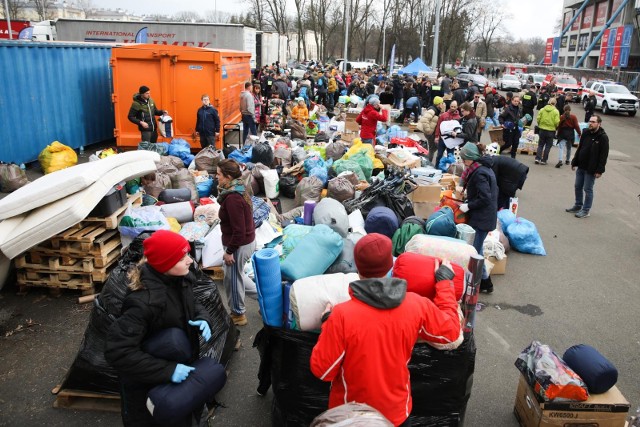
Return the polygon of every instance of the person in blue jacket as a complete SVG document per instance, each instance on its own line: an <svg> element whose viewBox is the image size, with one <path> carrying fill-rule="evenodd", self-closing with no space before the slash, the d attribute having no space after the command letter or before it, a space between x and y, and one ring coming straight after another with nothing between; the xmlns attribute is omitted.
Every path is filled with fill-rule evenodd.
<svg viewBox="0 0 640 427"><path fill-rule="evenodd" d="M474 247L481 257L483 253L483 243L489 232L495 230L497 223L497 211L498 189L496 178L492 169L493 159L488 156L483 157L477 145L473 142L468 142L461 148L460 155L464 162L465 168L461 178L462 190L466 192L466 202L460 206L460 210L467 213L467 224L475 230ZM493 285L485 267L480 287L481 292L493 293Z"/></svg>
<svg viewBox="0 0 640 427"><path fill-rule="evenodd" d="M196 136L200 135L200 142L202 149L210 145L215 146L215 141L220 131L220 122L218 112L210 103L209 95L205 94L201 96L202 105L198 110L195 131Z"/></svg>

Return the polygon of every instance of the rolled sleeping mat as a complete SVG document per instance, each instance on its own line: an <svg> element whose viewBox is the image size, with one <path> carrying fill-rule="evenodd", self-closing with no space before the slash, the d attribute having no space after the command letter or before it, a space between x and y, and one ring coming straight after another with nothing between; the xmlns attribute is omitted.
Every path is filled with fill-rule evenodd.
<svg viewBox="0 0 640 427"><path fill-rule="evenodd" d="M565 363L581 377L586 385L590 394L600 394L606 392L616 384L618 377L618 372L615 366L596 349L586 344L578 344L567 349L563 356Z"/></svg>
<svg viewBox="0 0 640 427"><path fill-rule="evenodd" d="M226 374L224 366L207 357L205 357L196 361L190 365L195 368L183 382L164 384L152 388L148 393L146 405L155 422L164 426L173 426L178 425L193 412L202 408L205 403L213 401L216 395L224 386L226 382Z"/></svg>
<svg viewBox="0 0 640 427"><path fill-rule="evenodd" d="M191 345L186 333L181 328L167 328L157 332L143 342L142 347L143 351L154 356L154 357L185 364L193 357L192 352Z"/></svg>
<svg viewBox="0 0 640 427"><path fill-rule="evenodd" d="M275 249L267 248L256 252L251 258L254 271L254 275L258 296L258 300L263 321L266 325L278 327L282 327L283 323L283 296L279 254Z"/></svg>
<svg viewBox="0 0 640 427"><path fill-rule="evenodd" d="M168 204L181 202L190 201L192 196L190 188L179 188L177 189L165 189L159 193L158 200Z"/></svg>
<svg viewBox="0 0 640 427"><path fill-rule="evenodd" d="M180 223L193 222L194 208L193 202L188 201L176 203L164 204L160 206L161 211L165 217L170 217L175 218Z"/></svg>

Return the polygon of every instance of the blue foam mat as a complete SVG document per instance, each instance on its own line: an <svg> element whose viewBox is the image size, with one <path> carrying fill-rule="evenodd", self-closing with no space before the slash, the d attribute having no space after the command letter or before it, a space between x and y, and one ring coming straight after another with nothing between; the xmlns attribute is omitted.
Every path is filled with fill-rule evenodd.
<svg viewBox="0 0 640 427"><path fill-rule="evenodd" d="M275 249L270 248L266 248L255 253L252 257L252 263L254 270L254 277L256 285L261 313L265 324L271 326L282 327L283 323L283 303L279 254Z"/></svg>

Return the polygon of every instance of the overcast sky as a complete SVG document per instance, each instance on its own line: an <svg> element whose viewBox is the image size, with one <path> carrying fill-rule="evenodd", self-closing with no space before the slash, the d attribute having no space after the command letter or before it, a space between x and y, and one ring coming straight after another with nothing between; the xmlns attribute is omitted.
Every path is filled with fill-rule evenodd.
<svg viewBox="0 0 640 427"><path fill-rule="evenodd" d="M540 37L544 39L554 36L553 29L562 11L562 0L502 0L506 10L511 18L506 24L506 28L516 39L521 38ZM247 9L247 5L240 0L188 0L184 1L168 0L92 0L93 6L107 8L122 8L138 14L173 14L179 11L194 11L202 13L208 10L214 10L217 6L217 10L232 13L238 13ZM496 0L491 0L484 3L490 12L500 6ZM290 6L293 14L293 1L289 0Z"/></svg>

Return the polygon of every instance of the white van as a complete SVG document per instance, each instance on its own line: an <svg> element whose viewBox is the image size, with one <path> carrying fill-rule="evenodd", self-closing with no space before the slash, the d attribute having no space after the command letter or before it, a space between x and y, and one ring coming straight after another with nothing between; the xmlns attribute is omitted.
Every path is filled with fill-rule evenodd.
<svg viewBox="0 0 640 427"><path fill-rule="evenodd" d="M377 64L369 62L365 62L347 61L347 67L346 71L351 71L357 69L364 70L371 69L375 67L379 67ZM339 58L336 62L338 70L343 70L343 64L344 60Z"/></svg>

